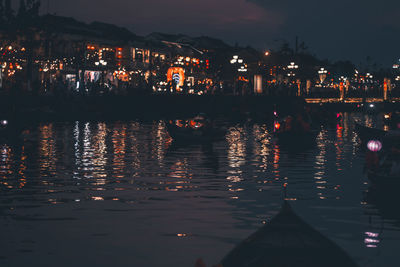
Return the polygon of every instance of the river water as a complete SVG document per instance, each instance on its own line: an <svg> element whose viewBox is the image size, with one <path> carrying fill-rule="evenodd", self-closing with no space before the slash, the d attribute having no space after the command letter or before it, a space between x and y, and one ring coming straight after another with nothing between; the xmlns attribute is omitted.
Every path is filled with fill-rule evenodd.
<svg viewBox="0 0 400 267"><path fill-rule="evenodd" d="M261 227L278 213L283 201L282 184L287 183L287 196L296 213L312 226L344 249L361 266L399 266L398 245L400 238L400 217L395 202L395 193L384 199L372 197L367 177L363 172L366 151L360 144L354 129L354 118L366 124L381 127L380 116L345 113L343 123L322 127L315 147L298 151L284 150L272 141L267 124L250 122L234 123L218 119L218 124L229 127L225 139L208 145L179 145L172 141L162 121L65 122L43 123L34 126L23 141L0 143L0 266L194 266L195 259L202 258L210 266L219 262L235 245Z"/></svg>

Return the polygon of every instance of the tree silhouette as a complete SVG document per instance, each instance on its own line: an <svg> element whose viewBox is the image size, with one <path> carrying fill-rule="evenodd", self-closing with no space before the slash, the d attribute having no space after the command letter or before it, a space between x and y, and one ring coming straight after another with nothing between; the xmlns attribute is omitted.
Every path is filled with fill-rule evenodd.
<svg viewBox="0 0 400 267"><path fill-rule="evenodd" d="M2 25L3 45L10 45L14 44L19 48L25 48L25 53L24 57L26 64L26 80L28 84L28 89L30 89L31 85L33 69L33 63L35 56L35 51L40 43L34 39L37 30L37 24L39 17L40 0L20 0L19 8L16 17L15 12L12 8L11 4L11 0L5 0L4 5L3 4L3 0L0 3L1 20L3 21ZM11 58L5 61L12 61L12 58Z"/></svg>
<svg viewBox="0 0 400 267"><path fill-rule="evenodd" d="M5 0L5 9L4 14L6 21L10 23L11 22L13 21L14 17L14 13L13 9L12 11L11 0Z"/></svg>
<svg viewBox="0 0 400 267"><path fill-rule="evenodd" d="M19 8L18 13L17 15L18 19L23 19L23 18L26 14L27 10L26 9L25 1L24 0L20 0Z"/></svg>

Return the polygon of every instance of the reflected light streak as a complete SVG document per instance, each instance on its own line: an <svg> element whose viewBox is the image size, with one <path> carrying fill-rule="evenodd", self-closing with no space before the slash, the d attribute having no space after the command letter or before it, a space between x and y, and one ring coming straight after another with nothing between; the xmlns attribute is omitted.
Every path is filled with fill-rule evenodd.
<svg viewBox="0 0 400 267"><path fill-rule="evenodd" d="M139 142L136 135L140 128L140 124L136 122L130 125L130 132L129 139L131 146L130 145L131 153L131 158L132 162L131 164L134 170L133 177L138 177L140 174L141 163L139 149ZM145 151L145 146L144 148L142 144L141 151Z"/></svg>
<svg viewBox="0 0 400 267"><path fill-rule="evenodd" d="M253 154L255 155L255 159L254 160L257 164L259 168L260 168L264 171L263 172L267 170L268 166L268 158L270 154L270 150L269 147L270 143L268 129L267 131L267 126L265 125L260 126L256 124L253 128L253 133L254 137L253 142Z"/></svg>
<svg viewBox="0 0 400 267"><path fill-rule="evenodd" d="M364 243L367 248L377 248L380 242L379 237L379 233L367 232L365 232L365 234Z"/></svg>
<svg viewBox="0 0 400 267"><path fill-rule="evenodd" d="M93 152L93 158L92 162L93 170L93 178L97 178L97 182L98 184L102 182L105 183L105 180L104 180L107 176L106 168L107 162L107 147L106 143L107 131L107 127L105 123L98 123L97 128L97 133L94 137Z"/></svg>
<svg viewBox="0 0 400 267"><path fill-rule="evenodd" d="M338 172L343 170L341 164L341 162L343 158L343 148L344 144L343 135L343 127L339 124L337 124L336 129L336 138L337 138L335 143L336 153L336 164Z"/></svg>
<svg viewBox="0 0 400 267"><path fill-rule="evenodd" d="M13 174L12 167L12 152L10 147L6 145L1 146L0 155L0 184L4 185L5 187L10 189L14 187L13 186L10 182L9 177Z"/></svg>
<svg viewBox="0 0 400 267"><path fill-rule="evenodd" d="M280 160L280 149L278 145L274 146L273 151L274 158L273 159L273 173L275 177L275 179L279 179L280 177L280 169L279 171L280 164L279 166Z"/></svg>
<svg viewBox="0 0 400 267"><path fill-rule="evenodd" d="M153 127L151 135L152 135L152 154L153 158L155 156L157 160L160 167L163 168L164 164L165 151L168 144L167 144L169 140L167 132L165 125L163 121L157 121L159 122L155 125Z"/></svg>
<svg viewBox="0 0 400 267"><path fill-rule="evenodd" d="M25 147L23 146L21 150L21 152L20 163L18 172L19 180L19 188L23 188L26 184L27 180L25 173L27 169L27 167L26 163L27 157L25 154Z"/></svg>
<svg viewBox="0 0 400 267"><path fill-rule="evenodd" d="M321 186L321 184L327 184L326 177L325 179L326 161L326 155L327 153L326 148L327 132L324 128L318 136L316 140L317 142L317 147L320 153L316 156L314 169L315 169L314 177L316 185L317 192L317 196L321 199L325 199L325 197L323 193L326 189L326 187L325 186Z"/></svg>
<svg viewBox="0 0 400 267"><path fill-rule="evenodd" d="M114 128L112 136L113 152L112 169L113 167L113 177L121 179L125 176L124 172L125 168L125 162L126 134L126 125L122 125L122 126L118 124Z"/></svg>
<svg viewBox="0 0 400 267"><path fill-rule="evenodd" d="M245 164L246 148L246 140L243 135L244 129L242 128L231 128L228 134L227 135L227 139L229 146L228 150L228 154L229 166L232 168L238 168L243 165Z"/></svg>
<svg viewBox="0 0 400 267"><path fill-rule="evenodd" d="M80 137L79 122L77 121L76 120L73 132L74 138L74 146L75 164L75 169L73 173L73 178L76 179L81 179L79 175L79 171L81 164L80 145Z"/></svg>
<svg viewBox="0 0 400 267"><path fill-rule="evenodd" d="M235 186L239 186L239 183L243 180L241 167L246 163L246 139L243 133L245 132L244 128L230 128L226 137L228 144L228 164L231 169L227 171L229 175L226 179L231 183L235 184ZM244 189L234 189L232 184L228 184L228 191L235 192L241 191Z"/></svg>
<svg viewBox="0 0 400 267"><path fill-rule="evenodd" d="M41 125L39 128L39 134L40 138L39 145L39 156L40 173L42 177L46 177L50 176L52 177L56 176L56 156L57 156L54 132L52 123L45 125Z"/></svg>

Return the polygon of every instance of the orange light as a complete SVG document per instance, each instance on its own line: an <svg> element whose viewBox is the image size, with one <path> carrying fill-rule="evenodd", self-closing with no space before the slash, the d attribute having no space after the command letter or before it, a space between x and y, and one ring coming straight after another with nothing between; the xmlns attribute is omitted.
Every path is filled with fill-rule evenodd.
<svg viewBox="0 0 400 267"><path fill-rule="evenodd" d="M275 129L278 130L279 130L281 126L279 122L276 122L275 125Z"/></svg>
<svg viewBox="0 0 400 267"><path fill-rule="evenodd" d="M168 69L167 76L167 82L169 82L173 80L174 75L179 75L179 82L178 86L182 86L184 85L185 77L185 72L183 68L179 67L172 67Z"/></svg>
<svg viewBox="0 0 400 267"><path fill-rule="evenodd" d="M185 125L184 121L180 120L177 120L176 122L176 126L180 127L181 128L185 126Z"/></svg>

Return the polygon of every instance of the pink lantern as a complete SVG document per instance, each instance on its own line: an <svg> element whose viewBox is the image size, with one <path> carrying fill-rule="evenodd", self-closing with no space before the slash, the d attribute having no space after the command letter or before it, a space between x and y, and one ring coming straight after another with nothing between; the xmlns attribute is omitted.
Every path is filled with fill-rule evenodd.
<svg viewBox="0 0 400 267"><path fill-rule="evenodd" d="M379 152L382 148L382 143L380 141L376 140L372 140L368 142L367 146L370 151L375 152Z"/></svg>

